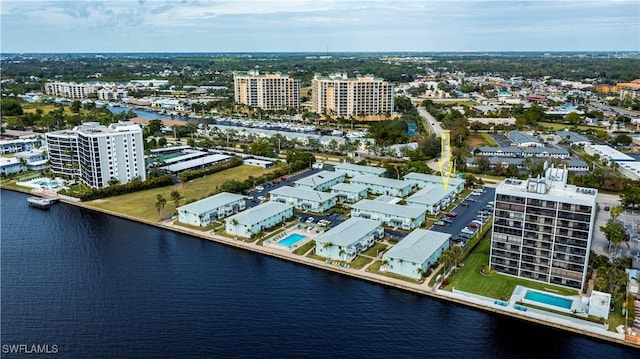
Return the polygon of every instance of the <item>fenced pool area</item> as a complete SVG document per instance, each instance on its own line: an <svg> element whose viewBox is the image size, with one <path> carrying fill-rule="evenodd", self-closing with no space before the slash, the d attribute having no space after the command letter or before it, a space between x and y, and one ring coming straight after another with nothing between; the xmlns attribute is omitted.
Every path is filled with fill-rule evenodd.
<svg viewBox="0 0 640 359"><path fill-rule="evenodd" d="M582 313L584 310L580 297L572 297L533 289L521 286L517 286L512 295L511 302L533 305L539 307L566 313Z"/></svg>
<svg viewBox="0 0 640 359"><path fill-rule="evenodd" d="M297 233L293 233L277 242L275 242L279 245L284 246L288 248L292 247L302 240L306 238L306 236Z"/></svg>
<svg viewBox="0 0 640 359"><path fill-rule="evenodd" d="M61 178L57 178L53 179L42 177L31 179L27 181L17 182L18 186L19 185L36 189L43 189L56 191L62 189L66 183Z"/></svg>

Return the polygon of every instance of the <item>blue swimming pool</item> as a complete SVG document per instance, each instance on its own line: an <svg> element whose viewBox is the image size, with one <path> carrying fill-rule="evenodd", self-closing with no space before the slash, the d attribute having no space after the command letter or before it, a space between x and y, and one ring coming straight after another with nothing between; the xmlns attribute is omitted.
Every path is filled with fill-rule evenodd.
<svg viewBox="0 0 640 359"><path fill-rule="evenodd" d="M288 236L277 242L277 244L290 248L295 244L302 240L302 239L306 238L304 235L296 234L295 233Z"/></svg>
<svg viewBox="0 0 640 359"><path fill-rule="evenodd" d="M573 300L544 293L535 291L528 290L524 298L531 301L537 302L551 306L553 306L565 309L571 309Z"/></svg>
<svg viewBox="0 0 640 359"><path fill-rule="evenodd" d="M58 186L58 183L55 181L51 181L37 180L39 181L35 181L32 183L39 186L54 187Z"/></svg>

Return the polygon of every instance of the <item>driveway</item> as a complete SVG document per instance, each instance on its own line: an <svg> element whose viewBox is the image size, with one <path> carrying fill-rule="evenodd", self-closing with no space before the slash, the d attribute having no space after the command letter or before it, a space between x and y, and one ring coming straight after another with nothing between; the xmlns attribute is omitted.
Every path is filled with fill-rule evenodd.
<svg viewBox="0 0 640 359"><path fill-rule="evenodd" d="M482 195L478 196L469 195L467 198L475 200L475 202L468 202L470 207L465 207L460 204L452 210L458 215L454 218L449 218L454 221L452 224L445 226L433 226L428 229L444 233L448 233L455 237L464 229L489 202L494 201L495 195L495 188L484 187L485 191Z"/></svg>

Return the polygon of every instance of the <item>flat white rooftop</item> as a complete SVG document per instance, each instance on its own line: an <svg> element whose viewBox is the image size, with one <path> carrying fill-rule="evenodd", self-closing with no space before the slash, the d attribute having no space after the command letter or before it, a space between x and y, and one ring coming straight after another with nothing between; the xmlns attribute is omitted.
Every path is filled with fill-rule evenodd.
<svg viewBox="0 0 640 359"><path fill-rule="evenodd" d="M542 199L547 199L565 203L573 203L594 206L597 195L597 189L579 187L571 185L564 186L552 184L546 193L539 193L527 190L527 180L522 180L506 179L499 184L496 188L496 194L510 194L527 198Z"/></svg>
<svg viewBox="0 0 640 359"><path fill-rule="evenodd" d="M272 195L276 195L289 197L296 198L308 201L317 202L323 202L331 199L337 197L337 195L332 193L323 192L301 188L292 187L288 186L283 186L269 192Z"/></svg>
<svg viewBox="0 0 640 359"><path fill-rule="evenodd" d="M387 257L402 259L409 262L421 264L430 258L442 245L450 239L451 235L449 234L435 231L420 229L415 229L389 250L384 256Z"/></svg>
<svg viewBox="0 0 640 359"><path fill-rule="evenodd" d="M635 158L627 155L607 145L586 145L584 149L589 149L596 153L609 159L615 161L635 161Z"/></svg>
<svg viewBox="0 0 640 359"><path fill-rule="evenodd" d="M356 209L389 215L392 216L407 218L417 218L425 214L426 210L421 208L405 206L405 205L392 204L380 201L363 199L352 206L352 209Z"/></svg>
<svg viewBox="0 0 640 359"><path fill-rule="evenodd" d="M344 163L334 167L336 170L341 169L339 170L344 170L357 171L369 173L380 175L384 174L387 171L383 168L370 166L359 165L348 163Z"/></svg>
<svg viewBox="0 0 640 359"><path fill-rule="evenodd" d="M313 186L317 186L334 180L341 177L345 177L344 173L329 171L322 171L316 174L306 177L294 182L296 185Z"/></svg>
<svg viewBox="0 0 640 359"><path fill-rule="evenodd" d="M393 179L368 175L363 176L358 176L351 179L351 183L359 183L367 185L371 185L388 187L392 188L403 189L409 187L411 187L412 183L402 180Z"/></svg>
<svg viewBox="0 0 640 359"><path fill-rule="evenodd" d="M223 192L183 206L177 208L178 211L183 210L194 213L204 213L211 210L225 206L229 204L243 199L245 196L231 193Z"/></svg>

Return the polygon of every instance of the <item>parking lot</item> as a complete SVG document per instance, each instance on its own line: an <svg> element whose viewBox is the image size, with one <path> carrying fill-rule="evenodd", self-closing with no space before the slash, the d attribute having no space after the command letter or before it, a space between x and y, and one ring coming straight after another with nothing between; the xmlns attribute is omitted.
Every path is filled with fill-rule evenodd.
<svg viewBox="0 0 640 359"><path fill-rule="evenodd" d="M248 191L247 195L248 199L246 202L247 207L250 208L258 205L261 201L266 199L267 193L277 188L284 186L288 186L296 181L324 170L332 170L333 166L329 165L330 166L325 165L324 169L308 169L304 171L291 176L284 176L288 179L286 181L279 179L275 181L280 183L274 183L274 181L270 181L265 183L256 183L256 187ZM255 189L261 187L263 189Z"/></svg>
<svg viewBox="0 0 640 359"><path fill-rule="evenodd" d="M495 188L485 187L484 190L485 192L478 196L469 195L463 202L469 205L467 206L462 205L462 202L451 211L456 212L456 217L446 217L453 223L442 226L435 225L429 229L440 232L451 234L454 239L457 238L464 228L475 219L479 212L486 208L488 203L494 201L495 195Z"/></svg>

